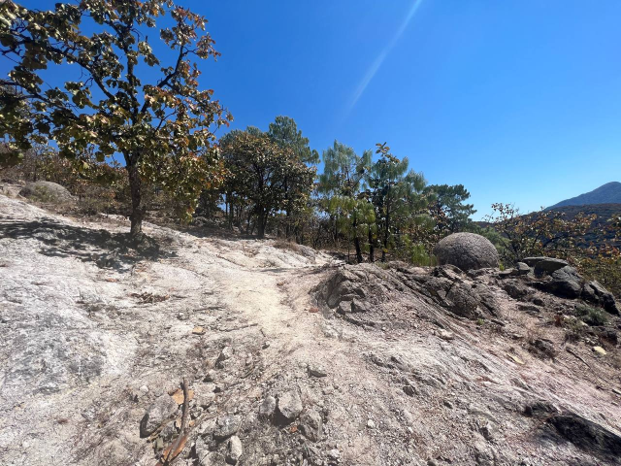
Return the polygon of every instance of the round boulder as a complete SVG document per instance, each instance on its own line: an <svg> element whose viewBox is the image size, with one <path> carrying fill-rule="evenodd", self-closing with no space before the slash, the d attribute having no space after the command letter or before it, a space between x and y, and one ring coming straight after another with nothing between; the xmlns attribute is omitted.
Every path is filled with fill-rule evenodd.
<svg viewBox="0 0 621 466"><path fill-rule="evenodd" d="M483 236L471 233L455 233L446 237L439 242L434 249L434 253L438 260L440 265L450 264L455 266L463 271L476 270L487 268L497 268L499 265L499 258L498 253L494 245L487 239Z"/></svg>
<svg viewBox="0 0 621 466"><path fill-rule="evenodd" d="M37 201L57 203L58 202L68 202L73 200L73 197L66 188L56 183L45 181L37 181L35 182L29 183L21 190L19 194L24 197L33 199Z"/></svg>

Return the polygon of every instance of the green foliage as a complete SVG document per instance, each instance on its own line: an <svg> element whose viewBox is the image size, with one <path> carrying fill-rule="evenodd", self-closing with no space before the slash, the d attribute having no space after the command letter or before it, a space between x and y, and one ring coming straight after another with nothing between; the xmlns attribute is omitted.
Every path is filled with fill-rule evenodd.
<svg viewBox="0 0 621 466"><path fill-rule="evenodd" d="M294 119L284 116L277 116L274 122L270 124L267 133L271 140L283 149L288 150L293 161L310 165L319 163L319 155L317 151L310 148L309 141L298 128ZM283 182L285 193L285 200L283 208L285 212L285 234L288 238L294 233L299 239L303 233L304 226L312 212L308 205L302 205L296 201L301 195L306 196L309 190L307 173L301 172L301 177L295 177L293 173L286 173Z"/></svg>
<svg viewBox="0 0 621 466"><path fill-rule="evenodd" d="M486 218L490 225L500 235L501 240L495 243L499 248L502 260L507 264L512 264L529 256L544 255L559 257L566 257L568 252L574 248L578 239L582 238L596 217L579 214L572 219L567 219L563 213L554 211L544 211L521 215L518 209L511 205L498 203L492 205L494 213Z"/></svg>
<svg viewBox="0 0 621 466"><path fill-rule="evenodd" d="M352 148L335 141L333 146L323 152L324 172L319 178L318 193L323 196L321 203L323 209L328 215L334 227L334 235L344 234L349 241L353 241L356 251L357 262L362 262L362 243L366 237L373 234L375 219L373 209L363 194L364 178L370 169L372 155L370 151L366 151L359 157Z"/></svg>
<svg viewBox="0 0 621 466"><path fill-rule="evenodd" d="M423 175L408 169L408 162L407 157L401 160L392 155L389 148L384 144L378 144L377 152L380 156L367 174L368 192L368 198L374 207L378 232L379 245L382 251L382 261L385 261L387 252L403 241L411 231L418 230L419 235L421 229L430 231L433 227L433 223L427 213L429 202L429 196L424 193L426 182Z"/></svg>
<svg viewBox="0 0 621 466"><path fill-rule="evenodd" d="M462 184L452 186L444 184L445 185L430 185L425 190L426 193L433 193L435 196L435 200L432 204L432 211L440 218L440 213L445 214L441 217L447 220L437 225L441 229L445 229L450 233L454 233L464 231L470 228L472 223L471 217L476 211L473 205L464 203L470 198L470 194Z"/></svg>
<svg viewBox="0 0 621 466"><path fill-rule="evenodd" d="M428 213L429 201L433 196L424 192L426 183L422 175L408 169L408 159L401 160L391 154L386 144L378 144L378 159L373 163L371 151L366 151L359 157L352 148L336 142L323 153L324 173L320 176L318 187L320 209L327 215L327 223L335 243L341 238L354 245L357 261L362 263L364 251L368 253L369 262L375 261L375 250L381 250L381 260L385 261L388 254L392 254L392 258L406 260L422 265L432 264L434 260L430 253L432 242L428 240L433 234L435 223Z"/></svg>
<svg viewBox="0 0 621 466"><path fill-rule="evenodd" d="M210 149L214 136L211 125L227 124L229 117L212 97L213 90L199 90L199 72L192 58L204 59L218 56L210 36L205 32L206 20L169 0L138 2L134 0L82 0L74 4L58 3L53 11L29 10L9 0L0 4L0 53L16 63L6 80L0 80L0 130L10 138L11 148L23 151L30 149L35 143L44 144L50 139L56 142L63 157L74 158L91 151L99 162L116 153L124 157L132 194L132 234L139 235L144 211L141 195L141 183L145 181L158 184L184 205L184 217L188 217L195 207L199 195L204 186L218 184L222 179L215 151ZM52 65L68 66L79 70L81 80L67 80L61 88L44 82L42 71ZM148 39L156 35L176 56L171 66L161 64ZM170 18L173 27L164 27L150 34L157 21L166 16ZM84 17L88 19L90 34L82 28ZM153 78L145 83L138 75Z"/></svg>
<svg viewBox="0 0 621 466"><path fill-rule="evenodd" d="M268 134L250 126L246 131L234 130L223 137L220 142L221 151L229 172L226 180L224 190L230 216L235 206L242 211L245 207L254 218L259 237L264 237L268 220L276 213L287 208L297 211L304 209L308 201L315 172L314 168L309 167L298 158L290 147L277 144ZM295 180L296 190L289 189L291 180Z"/></svg>
<svg viewBox="0 0 621 466"><path fill-rule="evenodd" d="M578 318L587 324L593 326L601 326L607 324L608 318L605 311L599 308L594 307L583 304L576 305L574 313Z"/></svg>

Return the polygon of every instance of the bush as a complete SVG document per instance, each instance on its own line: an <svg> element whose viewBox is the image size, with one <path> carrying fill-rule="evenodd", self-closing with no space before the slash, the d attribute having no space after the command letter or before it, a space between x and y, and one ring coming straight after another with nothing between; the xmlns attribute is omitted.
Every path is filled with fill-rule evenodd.
<svg viewBox="0 0 621 466"><path fill-rule="evenodd" d="M581 320L587 324L593 326L601 326L606 324L608 320L607 316L604 310L594 307L583 304L578 304L575 308L575 315Z"/></svg>

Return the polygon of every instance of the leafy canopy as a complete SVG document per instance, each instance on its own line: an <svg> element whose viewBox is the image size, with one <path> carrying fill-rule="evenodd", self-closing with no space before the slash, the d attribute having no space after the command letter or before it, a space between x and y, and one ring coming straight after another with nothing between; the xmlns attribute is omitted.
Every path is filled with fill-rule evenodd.
<svg viewBox="0 0 621 466"><path fill-rule="evenodd" d="M161 184L187 203L189 213L203 186L221 181L219 172L213 170L217 156L210 148L214 137L211 126L225 124L231 118L212 97L213 90L199 90L198 80L200 73L194 60L218 56L211 36L205 32L206 19L168 0L80 0L74 4L58 3L52 11L29 10L10 0L0 3L0 54L16 63L6 79L0 80L0 131L9 136L13 150L27 150L35 143L46 144L50 139L56 142L62 155L71 158L78 157L90 148L99 162L116 153L123 155L127 168L138 167L142 177ZM42 71L53 65L68 66L67 75L81 77L59 85L44 81ZM157 35L161 42L176 54L173 64L163 64L154 53L150 39ZM157 21L166 16L172 19L170 26L151 32Z"/></svg>

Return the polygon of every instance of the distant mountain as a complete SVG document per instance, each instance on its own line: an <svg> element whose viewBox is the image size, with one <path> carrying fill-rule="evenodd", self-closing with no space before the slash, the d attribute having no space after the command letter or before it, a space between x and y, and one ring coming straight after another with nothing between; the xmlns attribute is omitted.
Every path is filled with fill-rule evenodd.
<svg viewBox="0 0 621 466"><path fill-rule="evenodd" d="M548 208L547 210L568 206L580 206L598 204L621 204L621 182L610 182L592 191L567 200L562 201Z"/></svg>

